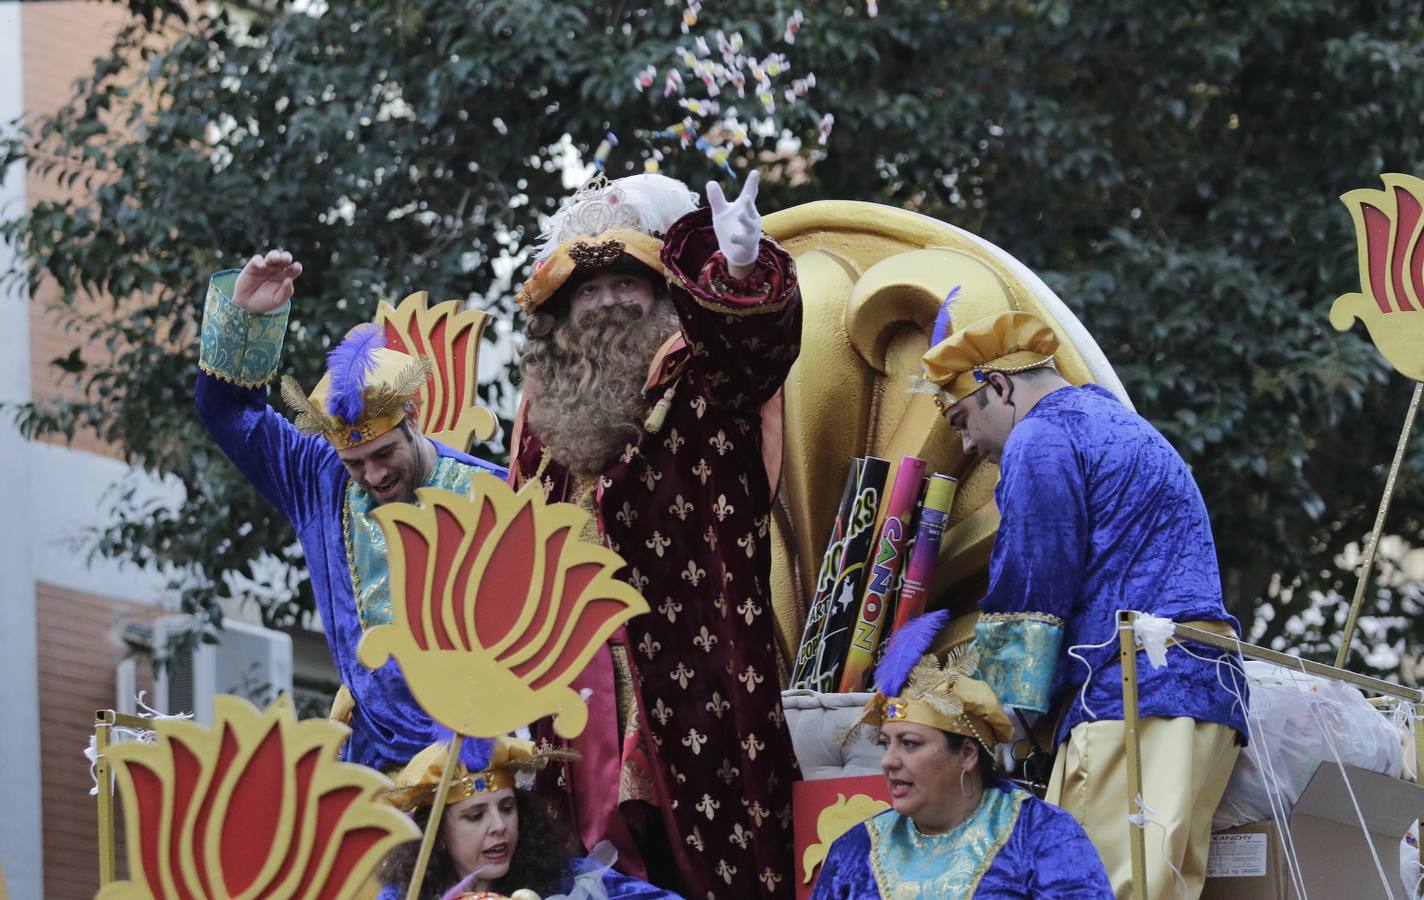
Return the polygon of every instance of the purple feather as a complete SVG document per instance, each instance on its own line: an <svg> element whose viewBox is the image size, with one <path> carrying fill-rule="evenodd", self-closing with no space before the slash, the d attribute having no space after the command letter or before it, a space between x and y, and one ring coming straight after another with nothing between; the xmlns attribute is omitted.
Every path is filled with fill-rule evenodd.
<svg viewBox="0 0 1424 900"><path fill-rule="evenodd" d="M885 651L875 670L876 689L887 696L897 696L904 686L911 671L925 654L949 617L949 610L938 610L909 621L896 630L890 638Z"/></svg>
<svg viewBox="0 0 1424 900"><path fill-rule="evenodd" d="M461 744L460 761L470 773L482 771L489 767L494 745L493 739L466 737ZM434 722L432 743L449 744L453 742L455 733L452 729L438 722Z"/></svg>
<svg viewBox="0 0 1424 900"><path fill-rule="evenodd" d="M930 342L931 347L935 346L947 337L950 321L950 308L960 290L960 286L956 285L948 294L942 304L935 319Z"/></svg>
<svg viewBox="0 0 1424 900"><path fill-rule="evenodd" d="M376 366L375 351L385 347L384 328L374 323L367 323L354 329L327 356L328 369L331 379L330 393L327 399L327 412L349 423L357 423L364 407L364 393L369 374Z"/></svg>

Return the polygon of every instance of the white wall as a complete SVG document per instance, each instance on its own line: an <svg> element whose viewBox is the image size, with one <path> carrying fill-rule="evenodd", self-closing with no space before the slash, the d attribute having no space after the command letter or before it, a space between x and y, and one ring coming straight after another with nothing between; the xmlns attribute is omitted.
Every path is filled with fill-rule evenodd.
<svg viewBox="0 0 1424 900"><path fill-rule="evenodd" d="M31 524L24 513L31 494L30 456L27 444L8 422L0 422L0 574L0 683L3 687L6 723L0 730L0 772L4 772L5 802L0 813L0 859L9 893L15 897L43 897L42 873L38 695L36 653L36 615L33 559L30 540ZM30 395L27 300L22 286L0 294L0 402L24 402ZM0 3L0 127L18 117L22 110L20 7L15 1ZM0 215L10 216L25 207L24 169L12 166L0 182ZM0 244L0 270L7 269L13 261L9 249Z"/></svg>
<svg viewBox="0 0 1424 900"><path fill-rule="evenodd" d="M27 444L27 468L30 484L28 540L33 579L85 592L149 603L174 599L165 595L165 580L160 573L99 559L88 560L92 544L91 530L109 520L110 488L125 479L132 471L128 465L116 459L45 443ZM161 499L171 508L182 501L182 485L174 478L167 484L141 474L137 500ZM0 523L8 515L0 504ZM7 424L0 420L0 430Z"/></svg>

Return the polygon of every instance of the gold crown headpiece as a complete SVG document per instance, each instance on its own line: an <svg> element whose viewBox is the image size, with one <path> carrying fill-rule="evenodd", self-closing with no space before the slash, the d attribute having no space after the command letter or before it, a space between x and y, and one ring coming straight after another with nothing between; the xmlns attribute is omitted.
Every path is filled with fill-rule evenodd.
<svg viewBox="0 0 1424 900"><path fill-rule="evenodd" d="M976 739L991 752L997 743L1011 740L1013 732L1012 725L997 698L987 684L970 676L978 668L978 650L965 646L950 652L942 665L934 654L923 655L912 669L906 681L892 697L879 691L866 707L859 722L878 727L887 722L909 722Z"/></svg>
<svg viewBox="0 0 1424 900"><path fill-rule="evenodd" d="M415 407L418 397L433 369L432 362L384 347L384 331L376 324L366 324L355 329L329 354L327 371L308 397L292 376L283 376L280 387L283 400L296 412L294 426L303 434L322 434L340 451L374 440L397 426Z"/></svg>
<svg viewBox="0 0 1424 900"><path fill-rule="evenodd" d="M610 182L600 173L578 190L552 218L538 248L533 274L520 288L517 299L526 314L531 314L552 297L575 275L585 275L609 267L627 255L649 269L659 279L666 275L661 259L662 237L676 220L696 209L696 197L683 183L659 174L633 175Z"/></svg>
<svg viewBox="0 0 1424 900"><path fill-rule="evenodd" d="M532 786L532 777L550 763L577 759L580 755L574 751L548 746L536 746L532 741L511 737L501 736L493 739L488 766L473 773L461 762L457 762L451 780L447 802L457 802L484 793L490 793L508 788ZM443 742L430 745L418 753L394 779L394 787L386 792L384 799L393 806L408 811L432 804L447 762L450 746Z"/></svg>

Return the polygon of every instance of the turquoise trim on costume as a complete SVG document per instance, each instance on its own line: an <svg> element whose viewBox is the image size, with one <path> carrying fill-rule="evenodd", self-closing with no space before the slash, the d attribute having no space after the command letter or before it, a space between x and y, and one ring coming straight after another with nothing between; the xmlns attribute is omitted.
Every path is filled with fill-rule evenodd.
<svg viewBox="0 0 1424 900"><path fill-rule="evenodd" d="M870 838L870 858L880 895L885 898L920 897L971 898L981 879L1008 839L1017 821L1021 805L1029 794L1017 788L1006 790L990 787L985 790L982 802L970 817L950 832L940 835L922 835L910 819L893 810L886 811L864 822Z"/></svg>
<svg viewBox="0 0 1424 900"><path fill-rule="evenodd" d="M988 684L1004 706L1042 713L1049 710L1051 689L1064 637L1063 620L1047 614L1012 613L981 615L975 627L975 642L980 650L979 678Z"/></svg>
<svg viewBox="0 0 1424 900"><path fill-rule="evenodd" d="M200 334L200 367L203 371L245 387L254 388L264 386L276 374L291 305L289 301L266 315L253 315L235 304L231 298L239 270L231 269L213 275L209 282Z"/></svg>
<svg viewBox="0 0 1424 900"><path fill-rule="evenodd" d="M378 625L390 624L393 620L387 548L384 532L370 514L377 505L372 497L353 480L349 480L343 505L343 523L357 611L363 630ZM430 474L419 486L440 488L468 497L472 496L475 476L493 474L489 469L464 463L454 457L439 456Z"/></svg>

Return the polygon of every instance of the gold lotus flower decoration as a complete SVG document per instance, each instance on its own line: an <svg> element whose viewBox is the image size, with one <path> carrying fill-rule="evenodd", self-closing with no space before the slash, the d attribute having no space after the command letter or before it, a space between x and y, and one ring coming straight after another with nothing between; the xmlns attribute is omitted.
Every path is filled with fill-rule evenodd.
<svg viewBox="0 0 1424 900"><path fill-rule="evenodd" d="M412 822L379 798L391 782L373 770L337 761L337 751L348 729L324 718L297 722L289 697L281 696L264 713L239 697L220 695L214 700L214 724L210 729L187 720L156 720L154 743L124 743L109 750L123 802L131 879L105 885L97 895L102 900L181 897L272 898L346 898L355 897L382 857L394 846L420 836Z"/></svg>
<svg viewBox="0 0 1424 900"><path fill-rule="evenodd" d="M1392 366L1411 380L1424 381L1424 180L1404 174L1382 174L1385 190L1359 189L1344 194L1340 199L1349 208L1356 230L1361 291L1340 296L1331 306L1330 321L1337 330L1348 331L1357 319L1364 324L1377 348Z"/></svg>
<svg viewBox="0 0 1424 900"><path fill-rule="evenodd" d="M374 321L384 328L387 347L429 361L432 367L419 408L419 425L425 435L466 452L475 440L488 440L495 432L496 422L490 411L477 403L478 359L481 337L488 323L489 315L480 310L462 309L459 301L451 300L429 307L427 293L419 292L407 296L395 307L382 301Z"/></svg>
<svg viewBox="0 0 1424 900"><path fill-rule="evenodd" d="M487 737L505 733L546 715L555 715L555 730L564 738L580 734L587 720L587 706L569 684L605 640L624 622L649 609L641 594L614 575L625 563L613 550L577 539L589 516L574 504L546 503L541 483L532 481L518 493L497 478L479 478L473 498L429 487L418 491L418 503L380 506L373 514L385 533L389 550L393 622L369 629L357 648L361 664L374 669L395 657L415 698L431 716L460 734Z"/></svg>

